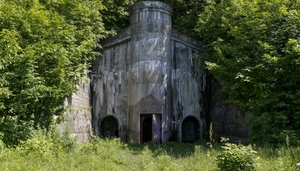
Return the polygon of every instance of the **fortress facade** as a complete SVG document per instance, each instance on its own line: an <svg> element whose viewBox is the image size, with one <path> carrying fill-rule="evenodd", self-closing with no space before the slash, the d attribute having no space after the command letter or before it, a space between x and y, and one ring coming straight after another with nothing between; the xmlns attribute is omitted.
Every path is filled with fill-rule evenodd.
<svg viewBox="0 0 300 171"><path fill-rule="evenodd" d="M67 116L69 120L61 126L69 125L72 129L71 133L81 141L87 141L93 132L99 137L119 137L124 140L129 140L137 143L152 142L164 142L171 141L190 142L200 139L207 138L210 126L213 130L213 136L216 140L222 136L245 140L250 136L250 131L242 124L235 121L237 118L243 120L245 114L234 105L226 104L217 95L221 87L218 81L212 78L208 72L204 70L203 61L196 62L197 55L204 53L201 41L185 35L172 28L172 8L164 3L156 1L143 1L130 6L130 26L119 32L116 36L105 39L101 43L102 47L101 54L94 62L90 74L90 84L82 85L79 92L64 102L71 107Z"/></svg>

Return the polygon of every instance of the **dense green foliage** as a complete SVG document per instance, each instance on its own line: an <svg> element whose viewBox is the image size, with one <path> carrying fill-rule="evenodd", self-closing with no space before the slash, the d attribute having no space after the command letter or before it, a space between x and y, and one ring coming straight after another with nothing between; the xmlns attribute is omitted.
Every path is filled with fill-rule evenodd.
<svg viewBox="0 0 300 171"><path fill-rule="evenodd" d="M300 67L300 1L292 0L222 0L218 2L213 1L205 7L205 11L199 15L197 30L201 39L205 42L207 52L204 56L207 67L215 76L221 80L223 88L223 92L228 95L229 101L241 107L246 111L250 111L253 115L249 121L253 134L253 140L257 142L266 143L283 143L287 134L294 143L300 136L300 132L299 128L300 122L300 79L299 79Z"/></svg>
<svg viewBox="0 0 300 171"><path fill-rule="evenodd" d="M136 0L106 0L102 2L105 7L102 13L103 15L103 21L105 25L105 27L109 30L115 30L117 31L125 28L129 26L130 22L129 15L129 6L138 1Z"/></svg>
<svg viewBox="0 0 300 171"><path fill-rule="evenodd" d="M198 36L195 31L196 23L198 19L198 15L203 11L205 6L209 0L157 0L165 3L169 5L173 8L172 19L173 28L175 28L180 31L190 36ZM107 28L112 28L115 30L119 30L128 27L130 23L129 14L129 6L135 3L144 0L107 0L102 3L107 7L104 11L104 22Z"/></svg>
<svg viewBox="0 0 300 171"><path fill-rule="evenodd" d="M91 51L98 46L98 40L106 36L109 32L105 30L102 18L101 12L104 8L100 1L90 0L83 1L79 0L66 0L50 1L28 0L1 0L0 5L0 76L0 133L2 131L3 141L8 144L16 144L22 139L26 139L31 131L38 125L44 127L48 127L53 120L53 116L62 116L64 108L62 104L65 98L68 97L77 90L77 85L83 82L86 75L87 63L96 55ZM56 121L60 121L59 117Z"/></svg>
<svg viewBox="0 0 300 171"><path fill-rule="evenodd" d="M255 170L255 163L256 153L257 152L252 149L251 145L247 146L245 146L241 144L234 144L226 142L225 143L222 147L224 149L217 156L217 160L216 158L217 165L220 171L250 171Z"/></svg>
<svg viewBox="0 0 300 171"><path fill-rule="evenodd" d="M218 170L217 159L219 154L223 153L218 144L215 144L211 147L201 142L191 143L180 143L170 142L162 144L145 144L141 145L133 144L127 144L117 139L110 140L106 139L99 139L83 144L77 144L72 138L65 136L60 138L54 130L48 131L47 135L43 130L39 130L34 133L32 138L22 143L15 148L6 148L0 140L0 170L54 170L102 170L106 171L125 170L134 170L132 171L149 170L153 171L162 170L179 171L183 170L212 171ZM255 169L259 171L296 171L300 169L300 148L290 148L282 147L277 149L265 148L259 148L255 149L258 153L255 159ZM235 149L226 151L236 152Z"/></svg>
<svg viewBox="0 0 300 171"><path fill-rule="evenodd" d="M198 15L202 12L204 11L204 7L206 6L209 1L210 0L159 0L169 5L173 8L172 20L173 28L174 28L190 36L197 37L198 35L195 30L196 24L198 20Z"/></svg>

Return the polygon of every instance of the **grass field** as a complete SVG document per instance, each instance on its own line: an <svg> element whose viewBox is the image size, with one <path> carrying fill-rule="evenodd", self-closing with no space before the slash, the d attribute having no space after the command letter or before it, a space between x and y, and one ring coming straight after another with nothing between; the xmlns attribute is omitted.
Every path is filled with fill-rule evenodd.
<svg viewBox="0 0 300 171"><path fill-rule="evenodd" d="M220 146L207 144L203 142L189 143L178 143L172 142L161 144L145 144L141 145L124 143L118 139L108 140L100 140L93 142L82 144L69 144L71 147L56 146L54 143L40 140L33 143L26 143L16 148L5 148L2 144L0 155L0 170L79 170L105 170L109 171L116 170L170 170L170 171L183 170L189 171L194 170L204 171L217 170L216 157L221 151ZM285 147L274 149L266 147L253 149L257 151L257 156L255 160L256 169L264 171L281 171L300 170L299 162L300 152L300 148L287 148Z"/></svg>
<svg viewBox="0 0 300 171"><path fill-rule="evenodd" d="M0 171L9 170L37 170L41 171L60 170L89 171L93 170L108 171L132 171L139 171L143 170L152 171L160 170L181 171L203 171L218 170L216 159L217 155L222 151L219 144L210 144L205 142L185 143L170 142L161 144L146 144L140 145L132 143L124 143L118 139L106 140L101 139L91 142L82 144L78 144L73 140L69 138L63 140L52 138L40 134L17 147L13 148L7 148L2 144L0 147ZM257 153L255 157L255 169L263 171L287 171L300 170L300 147L283 147L274 149L269 147L252 147Z"/></svg>

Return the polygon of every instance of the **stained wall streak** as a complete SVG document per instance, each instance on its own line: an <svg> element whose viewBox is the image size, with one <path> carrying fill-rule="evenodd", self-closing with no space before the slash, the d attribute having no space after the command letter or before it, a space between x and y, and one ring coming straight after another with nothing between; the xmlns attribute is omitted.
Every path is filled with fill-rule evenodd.
<svg viewBox="0 0 300 171"><path fill-rule="evenodd" d="M128 77L129 73L128 68L128 61L130 50L129 46L129 42L125 40L125 42L111 46L106 46L102 56L97 59L98 62L96 62L94 67L92 80L93 106L92 112L93 118L93 126L95 131L100 137L104 136L100 129L101 127L101 121L106 118L104 117L111 116L115 117L119 124L118 131L118 136L126 140L127 134L127 128L128 100Z"/></svg>
<svg viewBox="0 0 300 171"><path fill-rule="evenodd" d="M131 23L131 47L130 62L129 64L131 72L129 80L129 84L130 88L129 93L129 108L130 106L129 117L129 139L133 140L137 142L141 142L141 126L139 120L141 114L161 114L162 118L162 123L164 126L161 131L165 132L160 139L162 141L167 141L169 128L166 122L168 118L167 112L168 102L169 99L167 89L170 66L169 58L170 54L171 28L171 8L160 2L140 2L130 7ZM152 101L158 101L154 106Z"/></svg>
<svg viewBox="0 0 300 171"><path fill-rule="evenodd" d="M174 48L172 72L172 80L171 84L173 97L173 127L176 132L178 132L177 137L178 140L182 140L183 134L185 131L182 125L185 118L192 116L195 120L199 126L197 134L199 134L199 138L202 138L203 128L203 118L201 118L201 111L204 115L203 97L202 95L204 91L202 84L202 78L204 70L200 70L202 63L195 64L194 59L199 55L201 51L190 46L188 43L181 40L180 42L174 38L173 41Z"/></svg>

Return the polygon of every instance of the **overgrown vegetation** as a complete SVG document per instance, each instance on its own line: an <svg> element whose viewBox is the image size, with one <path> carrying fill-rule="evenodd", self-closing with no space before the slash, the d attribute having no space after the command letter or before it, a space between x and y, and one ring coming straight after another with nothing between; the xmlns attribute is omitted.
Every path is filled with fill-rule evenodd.
<svg viewBox="0 0 300 171"><path fill-rule="evenodd" d="M145 144L141 145L123 142L118 139L95 139L88 143L78 144L75 139L71 138L67 133L62 136L52 127L48 132L41 129L36 130L28 140L24 141L15 148L6 147L0 140L0 170L80 170L101 170L105 171L128 170L132 170L136 171L141 170L169 170L176 171L187 170L208 171L227 170L236 171L245 168L249 168L248 170L275 171L296 171L300 169L300 148L292 147L282 147L274 149L269 147L262 148L254 147L250 149L246 146L227 143L223 145L214 143L208 144L204 142L188 143L181 143L171 142L160 144ZM256 155L252 155L253 150L257 151Z"/></svg>
<svg viewBox="0 0 300 171"><path fill-rule="evenodd" d="M206 52L203 56L207 67L214 76L221 80L223 93L228 96L228 101L237 105L245 111L251 112L252 116L248 119L248 123L252 130L252 138L255 143L263 143L278 144L283 143L286 134L290 137L291 142L297 142L300 136L299 126L300 122L300 83L299 75L300 71L300 5L300 1L290 0L212 0L205 8L204 12L199 15L198 23L196 28L199 35L206 45Z"/></svg>
<svg viewBox="0 0 300 171"><path fill-rule="evenodd" d="M99 46L98 41L112 32L112 30L108 30L104 27L102 12L104 7L101 1L87 0L84 1L78 0L41 1L37 0L1 0L0 3L0 115L0 133L3 133L3 141L9 145L15 145L29 137L30 132L39 126L47 128L53 121L54 115L57 119L54 121L58 122L62 120L64 111L63 100L77 91L77 86L84 82L89 64L96 54L93 50Z"/></svg>

